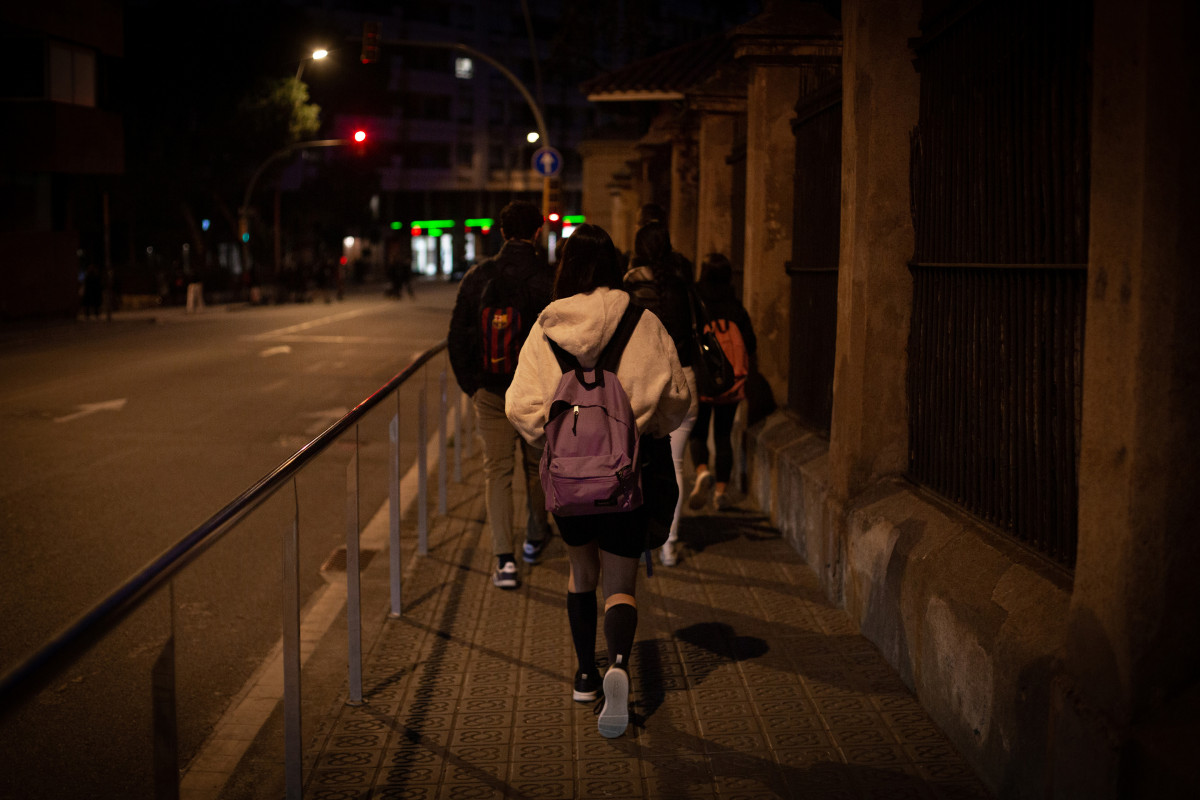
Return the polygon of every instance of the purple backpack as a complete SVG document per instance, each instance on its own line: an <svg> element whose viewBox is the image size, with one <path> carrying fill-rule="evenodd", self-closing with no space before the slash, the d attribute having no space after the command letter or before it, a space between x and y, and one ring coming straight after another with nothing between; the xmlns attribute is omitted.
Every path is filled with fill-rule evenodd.
<svg viewBox="0 0 1200 800"><path fill-rule="evenodd" d="M593 369L584 370L576 358L552 340L548 340L564 374L552 398L545 430L546 442L540 465L540 474L548 511L563 516L570 516L631 511L641 506L643 500L638 455L639 438L631 403L616 374L623 351L644 309L630 304Z"/></svg>

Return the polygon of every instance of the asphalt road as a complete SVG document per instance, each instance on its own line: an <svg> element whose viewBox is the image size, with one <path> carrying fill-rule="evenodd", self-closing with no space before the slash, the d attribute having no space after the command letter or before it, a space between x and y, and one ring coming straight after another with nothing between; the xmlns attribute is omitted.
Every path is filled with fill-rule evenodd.
<svg viewBox="0 0 1200 800"><path fill-rule="evenodd" d="M235 309L219 306L191 316L175 308L155 314L116 314L114 320L0 327L0 639L0 670L6 671L368 396L422 352L444 338L456 284L418 284L416 299L388 300L379 286L348 293L344 301ZM290 491L281 491L80 660L48 682L46 689L0 723L0 797L57 797L87 789L87 797L151 797L155 718L151 673L171 630L175 631L178 750L184 764L280 635L281 542L299 508L302 600L324 584L319 565L345 540L346 468L358 442L362 524L387 500L387 425L394 406L372 416L304 471ZM415 385L400 394L402 473L416 456ZM437 399L437 373L446 362L440 355L430 378L430 403Z"/></svg>

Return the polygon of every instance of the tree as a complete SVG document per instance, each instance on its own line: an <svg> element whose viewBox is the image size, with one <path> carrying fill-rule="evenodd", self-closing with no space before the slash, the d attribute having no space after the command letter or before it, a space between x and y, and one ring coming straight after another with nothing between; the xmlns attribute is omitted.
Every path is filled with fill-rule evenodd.
<svg viewBox="0 0 1200 800"><path fill-rule="evenodd" d="M310 102L308 87L303 81L293 77L262 81L255 90L240 102L236 127L246 135L251 149L264 149L269 153L291 144L313 137L320 128L320 107Z"/></svg>

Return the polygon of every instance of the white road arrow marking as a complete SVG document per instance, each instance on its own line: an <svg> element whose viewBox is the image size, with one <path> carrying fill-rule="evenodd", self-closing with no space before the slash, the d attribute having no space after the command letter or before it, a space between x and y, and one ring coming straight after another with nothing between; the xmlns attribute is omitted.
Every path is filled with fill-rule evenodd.
<svg viewBox="0 0 1200 800"><path fill-rule="evenodd" d="M53 419L60 423L69 421L102 411L120 411L128 401L124 398L88 404L81 404L77 406L78 410L77 412Z"/></svg>
<svg viewBox="0 0 1200 800"><path fill-rule="evenodd" d="M290 346L286 345L277 346L268 348L260 352L260 357L267 357L280 354L286 354L291 352Z"/></svg>

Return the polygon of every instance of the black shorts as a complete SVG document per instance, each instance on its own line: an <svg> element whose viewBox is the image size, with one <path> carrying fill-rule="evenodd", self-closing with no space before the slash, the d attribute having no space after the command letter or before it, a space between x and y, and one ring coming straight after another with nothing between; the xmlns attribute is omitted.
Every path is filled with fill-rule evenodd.
<svg viewBox="0 0 1200 800"><path fill-rule="evenodd" d="M600 549L615 555L631 558L640 558L645 548L647 509L643 506L632 511L619 513L571 516L553 516L564 543L573 546L584 546L595 540Z"/></svg>

